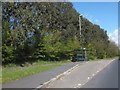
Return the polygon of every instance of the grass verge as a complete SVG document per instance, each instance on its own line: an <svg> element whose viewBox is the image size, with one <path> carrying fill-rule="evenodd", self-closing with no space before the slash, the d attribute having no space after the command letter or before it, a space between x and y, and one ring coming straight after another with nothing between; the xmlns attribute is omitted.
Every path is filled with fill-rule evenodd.
<svg viewBox="0 0 120 90"><path fill-rule="evenodd" d="M94 61L98 60L96 61L101 60L107 60L118 59L118 57L110 57L112 58L108 58L98 59L97 58L93 60L90 59L90 61Z"/></svg>
<svg viewBox="0 0 120 90"><path fill-rule="evenodd" d="M38 73L49 70L58 66L60 66L64 64L65 63L69 62L70 61L56 62L52 62L41 61L33 63L31 66L22 67L13 65L15 66L13 67L9 67L3 68L2 73L2 81L0 78L0 83L5 83L10 82L16 80L18 80L25 77Z"/></svg>
<svg viewBox="0 0 120 90"><path fill-rule="evenodd" d="M113 57L111 58L110 58L98 59L99 60L107 60L118 59L118 57Z"/></svg>

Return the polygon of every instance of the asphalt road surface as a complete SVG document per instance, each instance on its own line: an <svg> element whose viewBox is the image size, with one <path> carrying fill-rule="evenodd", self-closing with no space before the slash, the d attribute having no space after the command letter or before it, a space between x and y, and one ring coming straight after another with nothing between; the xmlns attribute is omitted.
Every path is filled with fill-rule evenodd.
<svg viewBox="0 0 120 90"><path fill-rule="evenodd" d="M87 83L83 86L81 87L84 88L118 88L118 60L113 61L111 64L110 64L104 69L95 76Z"/></svg>
<svg viewBox="0 0 120 90"><path fill-rule="evenodd" d="M118 88L118 60L99 60L101 61L96 61L88 62L82 65L81 65L73 71L67 75L51 83L47 88Z"/></svg>
<svg viewBox="0 0 120 90"><path fill-rule="evenodd" d="M98 60L98 61L80 62L70 63L64 64L64 65L53 69L45 72L36 74L19 80L9 83L3 84L2 87L5 88L35 88L37 87L60 74L74 66L78 64L79 64L79 67L78 67L71 72L66 75L67 76L62 77L51 83L50 84L47 88L118 88L118 66L120 66L120 61L116 60Z"/></svg>
<svg viewBox="0 0 120 90"><path fill-rule="evenodd" d="M46 82L51 79L64 72L69 69L78 64L82 64L86 62L74 62L76 63L70 62L72 63L67 63L61 66L55 68L48 71L47 71L33 75L19 80L8 83L2 85L2 88L35 88L41 85L45 82Z"/></svg>

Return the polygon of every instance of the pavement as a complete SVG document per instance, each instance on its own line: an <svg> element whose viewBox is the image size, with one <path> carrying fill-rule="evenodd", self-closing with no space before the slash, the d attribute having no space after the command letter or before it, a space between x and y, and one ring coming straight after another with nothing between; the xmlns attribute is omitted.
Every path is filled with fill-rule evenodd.
<svg viewBox="0 0 120 90"><path fill-rule="evenodd" d="M50 70L40 73L34 75L24 78L23 78L19 80L8 83L2 85L2 88L35 88L39 86L53 78L62 73L69 69L78 64L80 65L86 62L73 62L75 63L71 62L70 63L66 63L63 65Z"/></svg>
<svg viewBox="0 0 120 90"><path fill-rule="evenodd" d="M100 60L98 61L94 61L85 63L81 65L77 68L67 75L63 77L58 79L50 84L49 85L47 88L118 88L118 60Z"/></svg>

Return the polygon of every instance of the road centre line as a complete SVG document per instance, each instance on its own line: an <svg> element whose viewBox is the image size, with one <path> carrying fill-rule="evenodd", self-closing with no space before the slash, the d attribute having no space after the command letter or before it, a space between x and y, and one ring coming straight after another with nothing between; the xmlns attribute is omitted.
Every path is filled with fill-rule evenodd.
<svg viewBox="0 0 120 90"><path fill-rule="evenodd" d="M80 87L79 85L75 87L78 88L79 88L83 86L84 85L89 81L96 75L97 75L97 73L101 71L107 66L115 60L115 59L112 60L106 65L94 74L93 73L91 79L89 76L87 79L85 83L83 85L82 83Z"/></svg>

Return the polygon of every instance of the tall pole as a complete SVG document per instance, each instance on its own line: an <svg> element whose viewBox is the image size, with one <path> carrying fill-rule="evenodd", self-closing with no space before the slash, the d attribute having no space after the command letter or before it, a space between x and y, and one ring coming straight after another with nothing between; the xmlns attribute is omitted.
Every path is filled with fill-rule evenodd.
<svg viewBox="0 0 120 90"><path fill-rule="evenodd" d="M79 27L80 39L80 44L82 50L82 39L81 26L81 15L79 15Z"/></svg>
<svg viewBox="0 0 120 90"><path fill-rule="evenodd" d="M79 24L80 36L80 41L81 41L81 15L79 15ZM81 43L81 42L80 42L80 43Z"/></svg>
<svg viewBox="0 0 120 90"><path fill-rule="evenodd" d="M81 27L81 15L79 15L79 24L80 36L80 42L82 53L83 55L83 51L84 51L85 57L86 60L86 48L83 48L82 42L82 38ZM84 49L84 50L83 50L83 49Z"/></svg>
<svg viewBox="0 0 120 90"><path fill-rule="evenodd" d="M79 50L81 50L81 54L83 54L82 45L82 40L81 27L81 15L79 15L79 28L80 40L80 45L81 49Z"/></svg>

